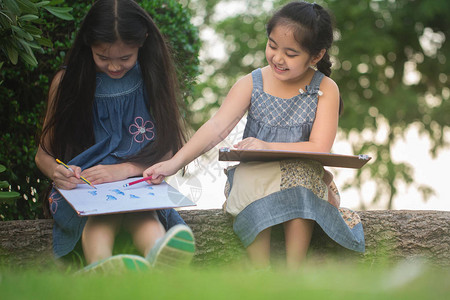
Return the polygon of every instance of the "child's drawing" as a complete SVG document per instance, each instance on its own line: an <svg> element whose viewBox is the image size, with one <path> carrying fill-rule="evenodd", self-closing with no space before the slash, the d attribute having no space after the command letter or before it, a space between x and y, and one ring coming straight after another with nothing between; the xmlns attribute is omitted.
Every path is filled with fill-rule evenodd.
<svg viewBox="0 0 450 300"><path fill-rule="evenodd" d="M125 195L125 193L118 189L113 189L112 191L116 193L117 194L121 195Z"/></svg>
<svg viewBox="0 0 450 300"><path fill-rule="evenodd" d="M88 184L79 184L74 190L59 190L64 197L80 215L98 215L110 213L116 213L132 211L179 207L186 206L195 206L193 202L165 182L158 185L150 185L145 182L140 183L124 188L123 185L137 179L135 178L117 182L101 184L96 185L97 189L93 190Z"/></svg>
<svg viewBox="0 0 450 300"><path fill-rule="evenodd" d="M117 198L111 195L107 195L106 197L106 201L118 200L117 199Z"/></svg>

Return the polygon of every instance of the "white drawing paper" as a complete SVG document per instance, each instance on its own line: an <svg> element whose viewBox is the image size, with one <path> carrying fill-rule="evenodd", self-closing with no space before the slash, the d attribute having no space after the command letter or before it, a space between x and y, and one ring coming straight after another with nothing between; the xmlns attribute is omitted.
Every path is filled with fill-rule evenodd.
<svg viewBox="0 0 450 300"><path fill-rule="evenodd" d="M77 212L81 216L131 212L138 211L180 207L195 206L196 204L164 181L158 185L151 185L145 182L141 182L124 188L124 184L140 179L141 178L131 178L125 180L109 183L95 185L96 189L86 184L79 184L76 189L69 190L57 189L61 194Z"/></svg>

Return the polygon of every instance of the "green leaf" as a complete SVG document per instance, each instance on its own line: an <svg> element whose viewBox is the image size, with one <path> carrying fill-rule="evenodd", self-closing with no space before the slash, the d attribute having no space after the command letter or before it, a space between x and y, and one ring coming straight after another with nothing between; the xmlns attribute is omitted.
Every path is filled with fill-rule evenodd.
<svg viewBox="0 0 450 300"><path fill-rule="evenodd" d="M9 45L6 45L6 50L9 58L12 64L16 65L18 61L18 58L19 54L17 50Z"/></svg>
<svg viewBox="0 0 450 300"><path fill-rule="evenodd" d="M23 13L38 14L38 10L35 4L32 2L28 0L16 0L19 6L19 7Z"/></svg>
<svg viewBox="0 0 450 300"><path fill-rule="evenodd" d="M11 185L6 181L0 181L0 189L7 188Z"/></svg>
<svg viewBox="0 0 450 300"><path fill-rule="evenodd" d="M11 29L19 36L23 38L32 41L30 40L34 40L33 39L32 35L27 32L26 32L21 28L17 26L13 25L11 25Z"/></svg>
<svg viewBox="0 0 450 300"><path fill-rule="evenodd" d="M10 0L3 0L5 7L15 15L20 15L21 11L16 1Z"/></svg>
<svg viewBox="0 0 450 300"><path fill-rule="evenodd" d="M45 9L55 16L64 20L69 20L67 21L73 20L73 16L68 12L72 11L72 8L66 7L54 7L44 6Z"/></svg>
<svg viewBox="0 0 450 300"><path fill-rule="evenodd" d="M21 43L24 48L26 48L27 53L32 53L31 47L33 49L39 50L40 48L41 50L41 46L36 43L35 41L29 42L22 40L18 41Z"/></svg>
<svg viewBox="0 0 450 300"><path fill-rule="evenodd" d="M22 26L22 29L29 33L33 35L38 35L38 36L42 35L42 30L41 30L37 27L33 25L27 24Z"/></svg>
<svg viewBox="0 0 450 300"><path fill-rule="evenodd" d="M4 26L5 28L9 28L11 23L13 23L13 22L9 15L4 12L0 10L0 23L1 21L0 25ZM6 21L1 19L3 19L5 18L8 20Z"/></svg>
<svg viewBox="0 0 450 300"><path fill-rule="evenodd" d="M18 41L22 46L22 47L25 52L19 52L19 56L21 56L23 54L27 53L28 55L32 55L33 53L33 52L30 46L26 41L22 39L18 39Z"/></svg>
<svg viewBox="0 0 450 300"><path fill-rule="evenodd" d="M0 190L0 203L8 202L12 201L21 197L21 194L17 192L1 192Z"/></svg>
<svg viewBox="0 0 450 300"><path fill-rule="evenodd" d="M34 67L37 66L38 63L33 53L32 55L25 53L21 53L20 56L24 61L26 63L29 65Z"/></svg>
<svg viewBox="0 0 450 300"><path fill-rule="evenodd" d="M48 39L43 37L40 37L36 38L36 41L42 46L51 48L52 46L53 48L53 43Z"/></svg>
<svg viewBox="0 0 450 300"><path fill-rule="evenodd" d="M40 1L42 2L35 3L36 7L40 7L50 4L50 1Z"/></svg>
<svg viewBox="0 0 450 300"><path fill-rule="evenodd" d="M20 22L24 22L33 21L38 19L40 18L36 15L32 14L25 14L27 15L20 16L19 19Z"/></svg>
<svg viewBox="0 0 450 300"><path fill-rule="evenodd" d="M6 169L6 167L5 166L0 164L0 173L4 172ZM0 69L3 64L3 61L0 65Z"/></svg>

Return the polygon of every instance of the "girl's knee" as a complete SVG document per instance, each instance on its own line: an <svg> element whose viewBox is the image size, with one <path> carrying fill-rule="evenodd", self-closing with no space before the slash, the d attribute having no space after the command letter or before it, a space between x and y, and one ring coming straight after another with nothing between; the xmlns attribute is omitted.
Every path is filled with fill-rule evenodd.
<svg viewBox="0 0 450 300"><path fill-rule="evenodd" d="M162 226L157 215L155 211L143 211L145 212L140 212L129 214L127 214L124 218L124 220L123 225L125 229L131 231L135 229L133 228L139 227L143 224L153 224L157 226L161 225Z"/></svg>
<svg viewBox="0 0 450 300"><path fill-rule="evenodd" d="M137 236L161 236L165 234L165 229L161 223L155 211L147 211L145 212L134 213L127 216L124 220L124 229L131 233L132 235Z"/></svg>
<svg viewBox="0 0 450 300"><path fill-rule="evenodd" d="M86 232L91 232L100 231L116 233L119 231L122 221L123 218L122 215L102 215L100 216L93 216L89 217L84 228L83 233Z"/></svg>

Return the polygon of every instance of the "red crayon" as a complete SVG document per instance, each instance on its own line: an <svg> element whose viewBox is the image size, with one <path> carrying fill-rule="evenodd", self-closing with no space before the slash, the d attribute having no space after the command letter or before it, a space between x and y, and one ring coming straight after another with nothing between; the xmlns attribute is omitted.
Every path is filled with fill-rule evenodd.
<svg viewBox="0 0 450 300"><path fill-rule="evenodd" d="M128 183L123 185L123 187L127 187L133 185L144 181L151 180L152 178L152 176L150 176L134 181Z"/></svg>

